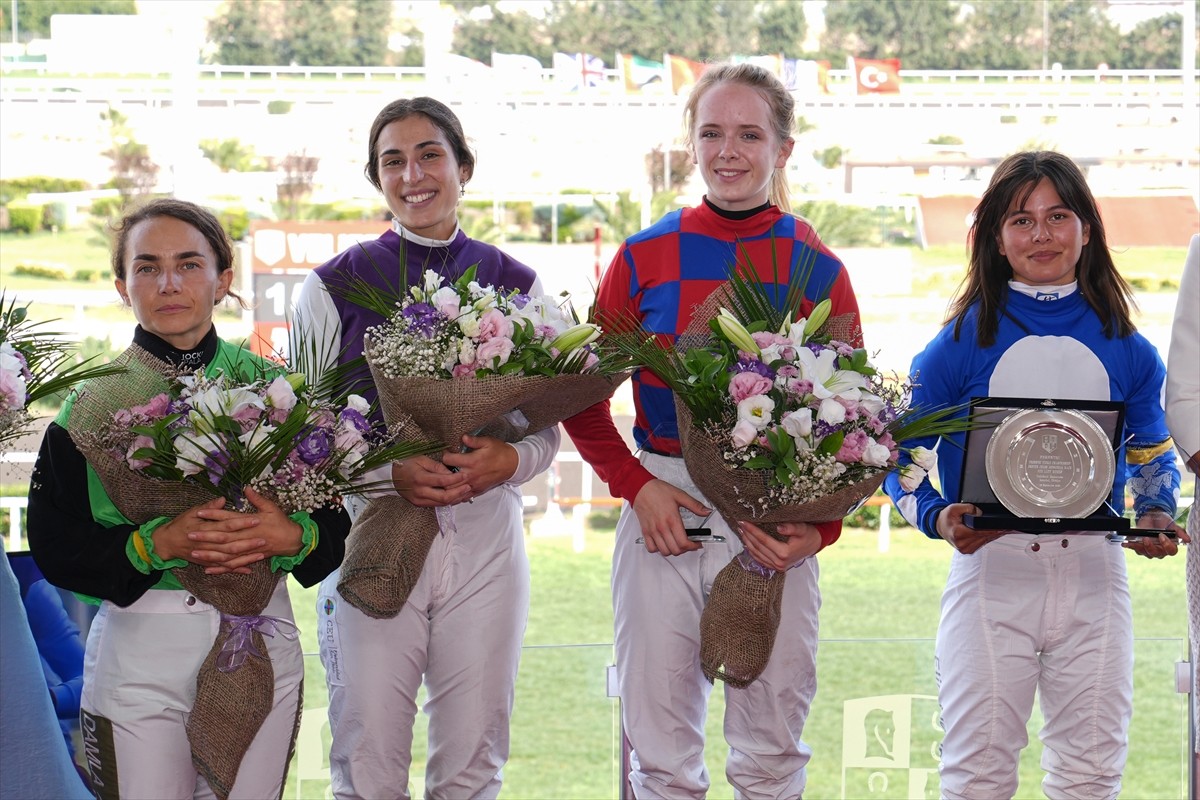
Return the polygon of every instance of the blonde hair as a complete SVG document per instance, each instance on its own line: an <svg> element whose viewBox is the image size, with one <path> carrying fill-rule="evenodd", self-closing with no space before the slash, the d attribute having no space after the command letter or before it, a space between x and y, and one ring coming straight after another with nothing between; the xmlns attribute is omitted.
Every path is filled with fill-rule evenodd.
<svg viewBox="0 0 1200 800"><path fill-rule="evenodd" d="M694 153L692 133L698 103L703 94L718 84L729 82L739 84L757 91L767 103L772 116L772 131L782 143L791 138L795 127L795 102L791 94L777 77L761 67L748 63L733 64L721 63L708 66L690 93L684 110L685 142ZM787 179L785 170L778 168L773 171L769 188L769 200L787 214L792 212Z"/></svg>

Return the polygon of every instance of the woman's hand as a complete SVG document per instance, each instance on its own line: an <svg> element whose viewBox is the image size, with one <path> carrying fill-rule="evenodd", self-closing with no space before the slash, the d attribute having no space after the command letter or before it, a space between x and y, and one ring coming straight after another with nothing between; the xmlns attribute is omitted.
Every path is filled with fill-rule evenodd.
<svg viewBox="0 0 1200 800"><path fill-rule="evenodd" d="M973 554L988 543L1005 534L1000 531L975 530L963 524L963 516L967 514L980 515L981 511L976 506L966 503L956 503L948 506L939 513L936 522L937 533L961 554Z"/></svg>
<svg viewBox="0 0 1200 800"><path fill-rule="evenodd" d="M519 457L515 448L508 443L494 437L479 437L467 435L462 440L466 452L445 452L442 463L446 466L457 470L459 475L469 485L470 493L464 500L469 500L509 480L515 473L519 465Z"/></svg>
<svg viewBox="0 0 1200 800"><path fill-rule="evenodd" d="M235 561L240 561L256 556L255 561L277 556L295 556L303 547L303 528L294 521L275 503L251 487L245 487L246 500L257 509L253 512L240 512L217 508L203 508L197 513L201 518L213 522L233 522L250 519L257 521L247 529L253 531L252 540L258 544ZM204 570L209 574L221 574L231 571L240 571L237 566L249 566L254 560L242 565L221 560L222 548L245 542L248 537L238 532L202 530L189 532L188 537L195 547L191 553L190 562L212 564Z"/></svg>
<svg viewBox="0 0 1200 800"><path fill-rule="evenodd" d="M738 526L738 533L745 548L760 565L779 571L786 570L818 552L822 544L819 530L811 523L779 523L777 527L778 533L786 540L780 541L748 521L739 521Z"/></svg>
<svg viewBox="0 0 1200 800"><path fill-rule="evenodd" d="M452 505L470 498L471 488L464 476L453 471L447 466L427 456L420 455L392 464L392 480L397 492L416 507L435 507Z"/></svg>
<svg viewBox="0 0 1200 800"><path fill-rule="evenodd" d="M1156 538L1146 537L1133 541L1124 542L1122 546L1146 558L1157 559L1176 555L1178 551L1178 543L1161 532ZM1166 511L1152 510L1138 519L1136 525L1138 529L1148 529L1170 530L1175 532L1181 542L1190 543L1190 538L1184 529L1177 525Z"/></svg>
<svg viewBox="0 0 1200 800"><path fill-rule="evenodd" d="M654 479L643 485L632 504L638 519L647 552L673 556L701 549L703 544L687 539L685 527L678 509L682 507L701 517L708 517L712 512L699 501L686 492L671 484L659 479Z"/></svg>
<svg viewBox="0 0 1200 800"><path fill-rule="evenodd" d="M225 510L223 498L214 499L187 510L154 530L152 537L154 552L165 561L179 558L210 568L249 574L249 565L264 558L259 549L265 546L267 541L257 530L261 523L257 517ZM197 542L202 542L204 546L197 548Z"/></svg>

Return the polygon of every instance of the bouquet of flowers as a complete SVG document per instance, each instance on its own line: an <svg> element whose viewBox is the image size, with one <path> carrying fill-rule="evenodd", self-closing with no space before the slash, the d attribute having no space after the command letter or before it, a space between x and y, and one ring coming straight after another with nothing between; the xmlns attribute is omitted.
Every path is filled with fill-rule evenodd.
<svg viewBox="0 0 1200 800"><path fill-rule="evenodd" d="M15 299L9 300L0 291L0 445L5 445L21 436L32 418L28 409L32 403L63 391L84 380L119 371L115 367L90 365L90 361L76 362L71 345L61 338L61 334L44 330L44 323L30 321L28 314L28 305L18 306Z"/></svg>
<svg viewBox="0 0 1200 800"><path fill-rule="evenodd" d="M774 536L777 522L823 522L841 519L877 490L890 470L898 468L899 442L914 436L951 433L965 428L960 407L923 411L911 407L911 383L883 376L871 363L865 350L850 343L861 338L849 314L830 319L831 302L823 298L803 317L799 315L808 272L803 265L791 274L781 303L751 264L733 268L729 282L713 293L694 315L695 322L670 348L658 340L621 334L614 341L662 379L674 392L682 454L695 484L735 530L737 520L750 520ZM743 550L716 578L701 620L701 662L706 676L741 687L757 678L769 659L778 622L784 575L764 567Z"/></svg>
<svg viewBox="0 0 1200 800"><path fill-rule="evenodd" d="M403 289L399 297L360 281L334 288L349 300L380 315L386 322L367 330L363 353L378 391L381 413L389 423L404 424L406 433L457 447L464 435L491 436L512 442L547 428L609 397L630 372L630 357L598 348L599 326L578 321L571 310L548 297L501 291L478 283L474 266L453 282L433 271L425 271L421 285ZM338 591L364 613L379 618L392 617L400 610L416 582L437 531L455 529L452 508L418 509L399 497L375 497L356 521L342 567Z"/></svg>
<svg viewBox="0 0 1200 800"><path fill-rule="evenodd" d="M119 358L128 371L120 381L102 380L83 386L67 424L73 440L95 470L116 507L133 522L141 525L160 517L172 517L200 503L222 496L230 508L253 512L244 489L251 486L290 514L339 505L343 494L367 492L374 487L362 477L376 467L437 448L435 444L401 440L396 431L368 421L369 406L361 397L350 396L343 402L317 399L325 395L309 385L302 374L284 372L282 366L256 360L216 366L196 373L177 374L135 345ZM193 760L218 797L227 797L246 751L270 711L274 678L263 635L294 635L289 622L261 615L284 573L271 571L269 559L253 565L250 574L207 575L198 563L172 569L185 589L223 613L220 630L197 678L197 696L187 725Z"/></svg>

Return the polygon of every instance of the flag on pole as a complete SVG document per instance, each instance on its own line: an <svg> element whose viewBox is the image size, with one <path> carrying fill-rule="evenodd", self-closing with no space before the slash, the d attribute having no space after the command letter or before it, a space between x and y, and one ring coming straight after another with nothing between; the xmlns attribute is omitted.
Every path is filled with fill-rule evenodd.
<svg viewBox="0 0 1200 800"><path fill-rule="evenodd" d="M662 85L664 77L664 64L634 55L617 52L617 62L623 75L625 86L627 92L638 92L652 84Z"/></svg>
<svg viewBox="0 0 1200 800"><path fill-rule="evenodd" d="M732 56L731 63L751 63L764 69L768 72L778 77L782 76L784 61L782 54L771 54L767 55L757 55L753 56L737 55Z"/></svg>
<svg viewBox="0 0 1200 800"><path fill-rule="evenodd" d="M880 93L900 93L900 60L895 58L883 59L870 59L852 58L852 67L856 80L857 94Z"/></svg>
<svg viewBox="0 0 1200 800"><path fill-rule="evenodd" d="M601 58L583 53L570 54L556 51L553 55L553 68L557 80L563 85L573 90L585 87L601 86L604 81L604 63Z"/></svg>
<svg viewBox="0 0 1200 800"><path fill-rule="evenodd" d="M826 60L809 60L785 58L783 62L783 71L781 78L788 90L808 93L816 90L822 93L828 94L828 74L830 67L830 62Z"/></svg>
<svg viewBox="0 0 1200 800"><path fill-rule="evenodd" d="M704 63L697 62L675 55L667 54L664 62L669 64L673 94L678 94L694 85L707 67Z"/></svg>

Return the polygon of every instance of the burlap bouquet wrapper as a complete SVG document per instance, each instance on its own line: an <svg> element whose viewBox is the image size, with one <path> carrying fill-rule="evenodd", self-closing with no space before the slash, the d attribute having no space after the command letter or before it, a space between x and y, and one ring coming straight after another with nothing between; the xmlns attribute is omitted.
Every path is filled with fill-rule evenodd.
<svg viewBox="0 0 1200 800"><path fill-rule="evenodd" d="M218 659L238 621L229 618L257 618L268 604L283 573L273 573L266 558L252 566L250 575L232 574L209 575L195 563L171 571L187 591L223 614L220 629L197 675L196 697L186 726L194 766L221 800L227 798L243 758L274 704L274 672L263 635L256 626L249 631L253 655L244 659L237 668L227 672L218 667ZM136 525L161 516L174 517L197 505L214 499L214 495L195 485L147 478L132 471L98 434L110 428L114 411L140 404L169 389L172 368L134 344L114 361L126 367L125 373L88 381L78 396L68 423L68 432L99 477L113 504Z"/></svg>
<svg viewBox="0 0 1200 800"><path fill-rule="evenodd" d="M364 350L378 393L381 412L388 425L400 428L400 438L442 442L449 448L458 445L464 435L492 436L511 443L550 427L611 396L627 375L568 374L552 376L502 376L445 378L411 377L388 378L374 359L369 337ZM419 578L430 548L442 526L453 526L453 510L417 507L394 495L372 497L353 523L341 569L338 590L346 601L373 618L390 618L399 613Z"/></svg>
<svg viewBox="0 0 1200 800"><path fill-rule="evenodd" d="M718 679L741 689L759 677L769 661L781 617L783 591L787 573L766 569L744 552L735 557L716 575L700 621L700 657L702 670L711 682ZM681 450L689 475L713 508L736 530L738 520L748 520L772 535L777 535L777 524L785 522L824 522L843 518L855 505L878 489L886 476L886 471L829 495L801 504L770 505L773 470L740 469L726 462L721 454L731 446L727 431L716 435L695 426L690 410L676 394L675 404ZM675 344L681 352L707 344L712 338L707 322L716 317L721 307L735 309L736 303L722 286L695 310L692 322ZM839 341L852 341L858 336L852 314L829 319L821 330Z"/></svg>

